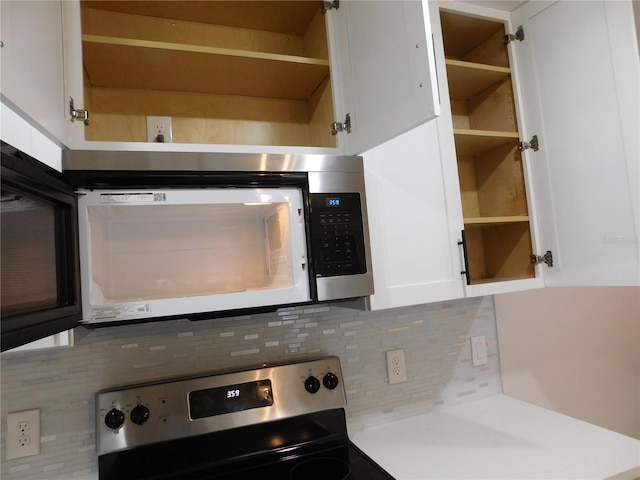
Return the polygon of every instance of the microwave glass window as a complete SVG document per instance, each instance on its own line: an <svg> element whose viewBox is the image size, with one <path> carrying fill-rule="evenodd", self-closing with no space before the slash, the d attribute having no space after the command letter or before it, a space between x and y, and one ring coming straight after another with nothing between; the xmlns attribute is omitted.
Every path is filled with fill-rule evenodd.
<svg viewBox="0 0 640 480"><path fill-rule="evenodd" d="M1 249L2 253L1 264L1 309L3 314L19 313L52 307L58 304L57 280L58 272L56 226L58 214L56 207L38 199L30 198L3 190L1 197Z"/></svg>
<svg viewBox="0 0 640 480"><path fill-rule="evenodd" d="M258 204L231 203L227 204L129 205L100 205L87 207L91 265L91 304L98 304L230 293L293 287L294 282L291 243L289 204L275 202Z"/></svg>

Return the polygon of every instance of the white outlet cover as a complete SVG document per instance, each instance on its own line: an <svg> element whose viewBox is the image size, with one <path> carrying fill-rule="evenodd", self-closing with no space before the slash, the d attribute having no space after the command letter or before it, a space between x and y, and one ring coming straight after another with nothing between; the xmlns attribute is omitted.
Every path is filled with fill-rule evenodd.
<svg viewBox="0 0 640 480"><path fill-rule="evenodd" d="M161 133L164 137L164 143L172 143L172 117L168 116L146 116L147 126L147 141L155 144L157 136Z"/></svg>
<svg viewBox="0 0 640 480"><path fill-rule="evenodd" d="M12 459L40 454L40 409L33 409L16 412L7 413L6 455L6 459Z"/></svg>
<svg viewBox="0 0 640 480"><path fill-rule="evenodd" d="M388 383L391 384L406 382L407 380L405 353L404 349L398 349L396 350L391 350L386 352L386 356L388 379Z"/></svg>

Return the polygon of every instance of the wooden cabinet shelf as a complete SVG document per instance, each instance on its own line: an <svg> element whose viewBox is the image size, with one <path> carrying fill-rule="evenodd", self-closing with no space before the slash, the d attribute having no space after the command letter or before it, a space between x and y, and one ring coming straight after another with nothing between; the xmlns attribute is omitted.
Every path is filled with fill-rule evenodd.
<svg viewBox="0 0 640 480"><path fill-rule="evenodd" d="M496 226L512 224L525 223L529 222L529 216L525 215L521 215L517 216L505 216L483 217L465 217L464 222L465 228L477 228L491 226Z"/></svg>
<svg viewBox="0 0 640 480"><path fill-rule="evenodd" d="M227 95L237 95L297 100L308 100L329 74L329 61L325 59L226 48L84 34L83 39L86 71L93 87L101 87L173 91Z"/></svg>
<svg viewBox="0 0 640 480"><path fill-rule="evenodd" d="M472 98L493 85L500 83L510 78L511 72L510 68L451 59L446 59L445 62L450 85L450 98L458 100L467 100Z"/></svg>
<svg viewBox="0 0 640 480"><path fill-rule="evenodd" d="M495 149L504 145L516 145L519 141L519 132L492 131L486 130L460 129L454 129L454 136L457 154L460 156L477 156Z"/></svg>

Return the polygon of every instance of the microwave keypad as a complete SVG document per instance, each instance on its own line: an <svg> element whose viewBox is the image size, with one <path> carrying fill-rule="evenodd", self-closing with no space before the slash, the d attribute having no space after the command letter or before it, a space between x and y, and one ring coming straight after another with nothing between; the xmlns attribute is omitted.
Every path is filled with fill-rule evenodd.
<svg viewBox="0 0 640 480"><path fill-rule="evenodd" d="M366 264L364 256L364 241L360 201L359 194L311 194L311 209L314 262L316 275L324 277L359 274L366 273Z"/></svg>

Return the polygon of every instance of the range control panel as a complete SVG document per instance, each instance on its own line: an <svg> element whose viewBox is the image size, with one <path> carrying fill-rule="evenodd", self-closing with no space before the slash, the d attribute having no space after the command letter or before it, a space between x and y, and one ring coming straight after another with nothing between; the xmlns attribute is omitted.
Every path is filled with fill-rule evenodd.
<svg viewBox="0 0 640 480"><path fill-rule="evenodd" d="M345 193L339 194L315 193L310 195L311 225L312 241L315 272L317 276L322 277L363 274L367 271L365 252L364 233L360 197L359 193Z"/></svg>
<svg viewBox="0 0 640 480"><path fill-rule="evenodd" d="M345 407L346 400L339 357L326 357L320 359L240 371L177 379L100 391L96 395L96 421L97 453L102 454L148 444L249 425L262 422L324 410Z"/></svg>

